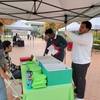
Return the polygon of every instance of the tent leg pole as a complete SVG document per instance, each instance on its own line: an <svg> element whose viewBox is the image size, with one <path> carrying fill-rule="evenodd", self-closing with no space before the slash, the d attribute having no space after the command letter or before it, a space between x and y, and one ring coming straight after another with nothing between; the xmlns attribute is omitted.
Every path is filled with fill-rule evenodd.
<svg viewBox="0 0 100 100"><path fill-rule="evenodd" d="M65 50L65 55L64 60L64 64L66 64L66 57L67 53L66 52L66 47Z"/></svg>

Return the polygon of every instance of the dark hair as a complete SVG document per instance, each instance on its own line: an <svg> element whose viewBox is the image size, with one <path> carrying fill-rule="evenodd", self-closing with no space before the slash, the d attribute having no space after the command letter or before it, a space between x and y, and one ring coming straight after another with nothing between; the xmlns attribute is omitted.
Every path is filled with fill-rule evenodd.
<svg viewBox="0 0 100 100"><path fill-rule="evenodd" d="M87 21L83 21L82 24L85 24L87 29L91 30L92 25L91 22Z"/></svg>
<svg viewBox="0 0 100 100"><path fill-rule="evenodd" d="M4 24L0 22L0 27L4 26L2 25Z"/></svg>
<svg viewBox="0 0 100 100"><path fill-rule="evenodd" d="M10 46L11 42L9 41L4 41L3 44L4 50L8 47Z"/></svg>
<svg viewBox="0 0 100 100"><path fill-rule="evenodd" d="M51 28L47 29L46 28L45 34L50 34L54 33L53 29Z"/></svg>

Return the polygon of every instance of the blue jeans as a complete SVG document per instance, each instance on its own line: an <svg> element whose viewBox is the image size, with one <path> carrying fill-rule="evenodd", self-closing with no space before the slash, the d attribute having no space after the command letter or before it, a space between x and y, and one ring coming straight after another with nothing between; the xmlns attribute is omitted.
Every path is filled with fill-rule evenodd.
<svg viewBox="0 0 100 100"><path fill-rule="evenodd" d="M6 86L4 80L0 75L0 100L9 100L7 99Z"/></svg>

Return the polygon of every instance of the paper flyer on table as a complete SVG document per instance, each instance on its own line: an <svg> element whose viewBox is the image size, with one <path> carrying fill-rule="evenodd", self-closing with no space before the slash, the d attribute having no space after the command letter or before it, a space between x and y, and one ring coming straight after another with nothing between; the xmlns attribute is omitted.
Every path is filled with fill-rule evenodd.
<svg viewBox="0 0 100 100"><path fill-rule="evenodd" d="M47 49L51 52L52 55L54 55L58 53L58 52L59 51L54 49L54 45L50 45Z"/></svg>

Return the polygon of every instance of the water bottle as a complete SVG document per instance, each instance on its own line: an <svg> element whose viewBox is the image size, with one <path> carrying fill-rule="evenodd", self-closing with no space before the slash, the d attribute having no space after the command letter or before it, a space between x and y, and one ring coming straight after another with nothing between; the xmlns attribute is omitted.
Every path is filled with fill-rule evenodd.
<svg viewBox="0 0 100 100"><path fill-rule="evenodd" d="M26 87L27 89L31 89L32 87L32 71L27 71L26 74Z"/></svg>

